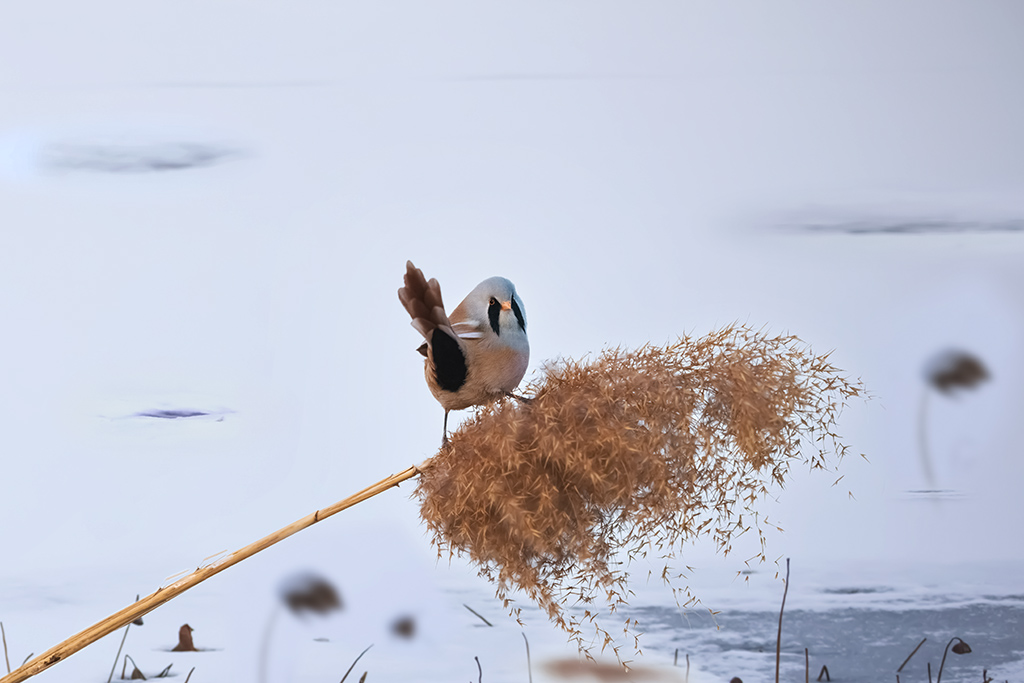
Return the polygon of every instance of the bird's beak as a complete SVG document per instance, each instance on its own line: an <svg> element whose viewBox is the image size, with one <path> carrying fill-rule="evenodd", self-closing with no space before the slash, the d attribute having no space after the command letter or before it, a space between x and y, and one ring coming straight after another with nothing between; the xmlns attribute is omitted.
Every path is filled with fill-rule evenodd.
<svg viewBox="0 0 1024 683"><path fill-rule="evenodd" d="M500 303L502 304L501 305L501 310L506 311L512 310L511 309L511 300Z"/></svg>

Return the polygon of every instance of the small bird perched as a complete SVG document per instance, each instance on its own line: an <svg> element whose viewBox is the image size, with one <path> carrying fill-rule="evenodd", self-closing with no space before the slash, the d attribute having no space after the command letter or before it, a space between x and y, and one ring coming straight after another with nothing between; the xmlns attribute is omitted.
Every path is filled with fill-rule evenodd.
<svg viewBox="0 0 1024 683"><path fill-rule="evenodd" d="M439 284L436 279L426 280L422 272L409 261L403 287L398 290L399 299L412 318L412 325L426 340L417 350L425 357L425 378L430 391L445 410L443 445L447 443L447 421L449 412L487 403L511 394L525 375L529 359L529 345L526 332L525 308L512 282L502 277L492 277L478 284L449 316L445 313Z"/></svg>

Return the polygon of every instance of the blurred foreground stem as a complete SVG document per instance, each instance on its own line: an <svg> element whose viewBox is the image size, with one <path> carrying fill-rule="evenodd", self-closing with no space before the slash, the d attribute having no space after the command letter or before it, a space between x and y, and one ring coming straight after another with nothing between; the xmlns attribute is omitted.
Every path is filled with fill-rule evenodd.
<svg viewBox="0 0 1024 683"><path fill-rule="evenodd" d="M137 601L129 606L72 636L0 679L0 683L19 683L43 671L103 637L141 617L185 591L233 565L322 520L399 484L419 474L419 468L412 466L328 507L316 511L291 524L212 563L198 568L187 576Z"/></svg>

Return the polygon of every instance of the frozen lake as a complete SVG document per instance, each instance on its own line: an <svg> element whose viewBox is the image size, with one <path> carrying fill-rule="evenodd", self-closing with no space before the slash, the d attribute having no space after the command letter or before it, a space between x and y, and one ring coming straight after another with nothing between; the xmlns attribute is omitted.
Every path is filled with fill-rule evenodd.
<svg viewBox="0 0 1024 683"><path fill-rule="evenodd" d="M814 678L825 664L836 681L888 680L921 638L928 638L899 679L923 682L950 637L961 636L973 653L948 656L943 681L1024 680L1023 455L1017 426L1024 407L1024 89L1024 10L1012 3L863 2L853 6L578 2L487 7L459 2L358 8L317 1L294 7L48 2L6 10L0 25L0 608L12 667L186 571L434 454L443 413L423 385L419 341L395 295L408 258L441 282L450 308L483 277L512 278L530 314L531 373L548 360L704 334L735 321L798 336L868 387L873 399L847 408L838 425L852 451L836 472L795 472L758 507L782 531L769 533L767 555L794 561L782 639L786 680L800 680L807 646ZM338 681L361 650L373 644L348 680L473 680L498 681L526 681L525 633L531 646L534 680L560 680L558 664L576 652L535 609L516 626L470 566L436 560L405 485L301 533L159 608L128 633L125 649L150 677L170 663L176 681L256 681L265 653L268 680ZM631 608L646 630L634 680L684 680L672 658L690 655L690 681L771 680L781 587L772 564L747 566L757 544L749 538L723 560L709 543L696 543L680 561L720 629L699 612L680 616L667 592L639 581ZM328 617L276 614L281 581L311 569L338 586L345 609ZM37 677L41 681L105 681L122 636L114 634ZM985 378L947 394L924 372L952 348L983 363ZM170 653L185 622L202 652ZM394 627L406 617L418 626L410 639Z"/></svg>
<svg viewBox="0 0 1024 683"><path fill-rule="evenodd" d="M996 680L1018 680L1024 672L1020 637L1024 630L1024 595L1017 591L1020 566L967 565L944 570L940 582L928 576L928 571L911 573L893 567L884 572L894 583L876 584L871 572L851 571L848 566L812 573L811 586L801 586L799 574L795 573L783 617L781 670L785 680L801 680L809 660L810 677L815 680L826 666L833 681L870 681L893 680L898 668L923 639L927 640L899 673L903 681L927 680L927 664L936 677L946 643L957 636L969 644L972 652L962 655L948 654L942 680L980 681L983 671ZM662 606L639 607L626 612L645 624L650 637L648 655L682 657L688 653L695 668L725 681L736 675L746 681L773 680L779 609L753 597L750 591L734 585L730 597L723 597L721 611L713 617L708 612L681 614L675 609ZM776 596L781 604L781 585Z"/></svg>

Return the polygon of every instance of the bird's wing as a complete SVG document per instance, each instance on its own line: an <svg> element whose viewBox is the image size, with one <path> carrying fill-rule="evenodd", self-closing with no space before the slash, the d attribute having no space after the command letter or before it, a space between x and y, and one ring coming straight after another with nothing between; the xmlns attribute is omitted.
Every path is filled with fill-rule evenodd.
<svg viewBox="0 0 1024 683"><path fill-rule="evenodd" d="M479 321L469 319L452 323L452 328L458 337L465 339L478 339L483 337Z"/></svg>
<svg viewBox="0 0 1024 683"><path fill-rule="evenodd" d="M438 385L442 389L449 392L457 392L464 384L467 377L467 360L460 341L444 328L434 328L430 343L430 347L433 372Z"/></svg>
<svg viewBox="0 0 1024 683"><path fill-rule="evenodd" d="M486 329L485 324L478 320L476 316L469 312L470 307L468 297L454 309L449 317L452 329L459 338L464 339L479 339L483 337Z"/></svg>

